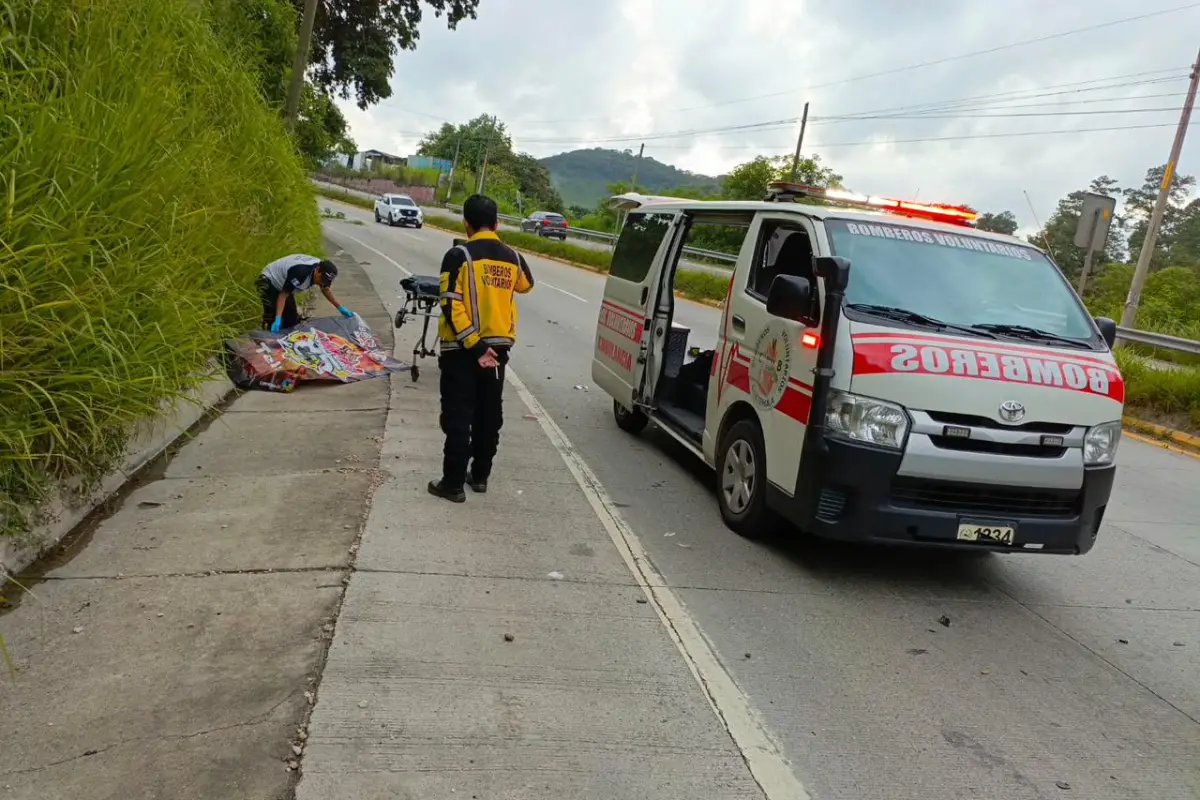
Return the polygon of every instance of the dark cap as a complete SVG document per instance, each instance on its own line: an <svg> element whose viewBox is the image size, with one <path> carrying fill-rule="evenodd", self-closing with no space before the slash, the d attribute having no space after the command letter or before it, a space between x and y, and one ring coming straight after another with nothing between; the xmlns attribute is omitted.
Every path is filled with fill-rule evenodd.
<svg viewBox="0 0 1200 800"><path fill-rule="evenodd" d="M323 260L317 264L317 270L322 276L321 285L327 286L331 284L338 274L337 266L332 262L328 260Z"/></svg>

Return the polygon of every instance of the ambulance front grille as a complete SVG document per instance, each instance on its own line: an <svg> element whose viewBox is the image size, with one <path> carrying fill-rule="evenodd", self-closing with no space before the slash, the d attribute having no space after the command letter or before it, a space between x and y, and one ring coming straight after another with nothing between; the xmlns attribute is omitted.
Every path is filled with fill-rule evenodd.
<svg viewBox="0 0 1200 800"><path fill-rule="evenodd" d="M1027 422L1017 425L1003 424L997 420L984 416L936 411L925 411L929 418L938 423L949 425L984 428L988 429L1031 432L1054 435L1063 435L1068 434L1072 431L1074 426L1068 424L1034 421Z"/></svg>
<svg viewBox="0 0 1200 800"><path fill-rule="evenodd" d="M1079 516L1082 494L1079 490L1038 489L896 477L891 486L891 503L896 506L968 514L983 514L1001 518L1012 517L1061 519Z"/></svg>

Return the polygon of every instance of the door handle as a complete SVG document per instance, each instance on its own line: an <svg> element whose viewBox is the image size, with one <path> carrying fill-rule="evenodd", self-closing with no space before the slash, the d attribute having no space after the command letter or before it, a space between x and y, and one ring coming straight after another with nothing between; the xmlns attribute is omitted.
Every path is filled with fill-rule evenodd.
<svg viewBox="0 0 1200 800"><path fill-rule="evenodd" d="M648 287L643 287L641 294L641 301L640 305L644 308L646 304L648 297Z"/></svg>
<svg viewBox="0 0 1200 800"><path fill-rule="evenodd" d="M732 315L732 325L735 330L742 331L744 332L746 328L746 323L744 318L740 315Z"/></svg>

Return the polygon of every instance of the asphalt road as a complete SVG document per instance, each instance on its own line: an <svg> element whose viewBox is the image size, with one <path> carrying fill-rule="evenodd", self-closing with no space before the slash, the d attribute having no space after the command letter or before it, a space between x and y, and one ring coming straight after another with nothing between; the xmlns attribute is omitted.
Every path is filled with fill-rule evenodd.
<svg viewBox="0 0 1200 800"><path fill-rule="evenodd" d="M875 798L918 800L1085 798L1089 800L1192 800L1200 796L1200 525L1200 460L1127 438L1121 444L1117 485L1097 547L1087 556L954 556L838 546L801 539L774 547L746 542L728 531L720 521L708 471L652 431L636 439L616 430L608 397L590 386L590 363L603 277L532 257L537 289L521 299L519 341L512 365L600 479L775 740L816 800ZM451 236L437 231L391 229L371 223L369 213L339 205L350 221L326 222L327 233L378 276L401 266L416 273L435 273ZM682 302L679 317L702 343L714 341L718 311ZM396 353L404 358L417 331L397 330Z"/></svg>
<svg viewBox="0 0 1200 800"><path fill-rule="evenodd" d="M681 262L689 269L716 275L728 276L731 267L685 261ZM605 242L592 239L571 236L568 240L569 244L587 249L608 251L612 251L612 246ZM313 181L316 185L329 190L341 192L364 199L374 199L374 195L334 184L317 181ZM457 216L445 208L424 206L425 215ZM519 230L519 226L503 222L501 224L501 230Z"/></svg>

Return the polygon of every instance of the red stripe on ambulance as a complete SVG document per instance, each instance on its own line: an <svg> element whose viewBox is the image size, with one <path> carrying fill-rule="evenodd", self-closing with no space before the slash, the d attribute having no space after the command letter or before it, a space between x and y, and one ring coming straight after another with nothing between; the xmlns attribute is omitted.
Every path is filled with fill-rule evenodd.
<svg viewBox="0 0 1200 800"><path fill-rule="evenodd" d="M796 420L803 424L807 424L810 416L812 401L811 394L799 388L797 382L790 382L776 406L776 410L791 418Z"/></svg>
<svg viewBox="0 0 1200 800"><path fill-rule="evenodd" d="M604 304L600 310L599 325L604 328L613 331L622 337L636 343L641 343L643 327L643 321L630 315L626 312Z"/></svg>
<svg viewBox="0 0 1200 800"><path fill-rule="evenodd" d="M902 374L939 375L1054 387L1107 397L1117 402L1124 402L1124 383L1115 367L1098 362L1085 365L1072 360L1070 356L1058 357L1050 352L1029 350L1019 354L1005 354L987 350L924 342L868 343L855 342L853 374L857 375Z"/></svg>

